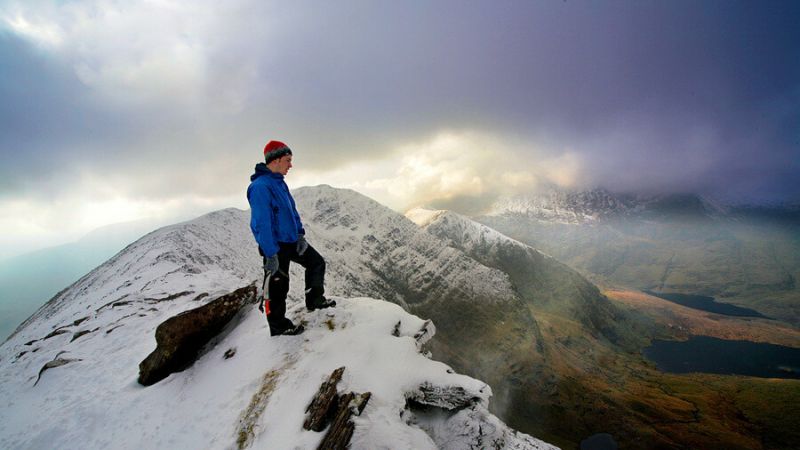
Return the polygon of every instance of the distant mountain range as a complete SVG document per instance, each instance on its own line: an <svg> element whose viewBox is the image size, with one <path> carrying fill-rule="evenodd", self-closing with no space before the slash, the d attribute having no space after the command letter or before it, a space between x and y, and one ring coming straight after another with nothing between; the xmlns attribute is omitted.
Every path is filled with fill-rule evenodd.
<svg viewBox="0 0 800 450"><path fill-rule="evenodd" d="M601 188L579 191L554 188L550 188L539 193L504 197L496 201L484 215L489 216L501 216L518 215L546 222L555 223L583 224L619 220L637 219L642 220L742 220L749 219L762 220L795 221L800 224L800 204L749 205L745 204L728 204L703 196L690 193L650 195L613 193Z"/></svg>
<svg viewBox="0 0 800 450"><path fill-rule="evenodd" d="M764 314L800 326L800 292L797 281L800 276L800 207L793 205L759 206L729 206L692 194L653 196L618 195L599 189L581 192L552 190L544 194L502 199L496 203L490 213L473 218L511 237L548 253L590 277L595 282L663 292L673 292L714 296L722 301L756 309Z"/></svg>

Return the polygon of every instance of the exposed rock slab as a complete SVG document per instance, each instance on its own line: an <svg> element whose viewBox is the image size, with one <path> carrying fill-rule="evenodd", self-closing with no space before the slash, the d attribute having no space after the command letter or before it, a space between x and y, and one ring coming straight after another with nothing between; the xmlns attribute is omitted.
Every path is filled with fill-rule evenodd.
<svg viewBox="0 0 800 450"><path fill-rule="evenodd" d="M363 411L371 397L371 392L360 394L351 392L341 395L337 394L337 386L346 367L340 367L334 371L326 381L322 383L319 390L306 410L307 416L303 426L305 430L322 431L330 423L330 427L317 448L321 450L343 450L348 448L355 429L355 425L352 419L353 416L359 416Z"/></svg>
<svg viewBox="0 0 800 450"><path fill-rule="evenodd" d="M246 303L252 301L256 295L256 286L248 286L216 299L203 306L183 312L161 323L156 330L157 348L144 360L139 365L139 383L146 386L151 385L165 378L172 373L184 370L195 361L203 347L213 338L217 336Z"/></svg>

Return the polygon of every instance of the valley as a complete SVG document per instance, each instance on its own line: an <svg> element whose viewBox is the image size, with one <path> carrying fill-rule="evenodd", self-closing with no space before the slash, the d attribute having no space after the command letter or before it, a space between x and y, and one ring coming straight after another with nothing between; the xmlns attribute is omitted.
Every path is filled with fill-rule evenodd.
<svg viewBox="0 0 800 450"><path fill-rule="evenodd" d="M534 309L546 351L534 370L543 381L525 393L537 407L531 409L530 402L511 402L504 416L512 427L529 430L536 435L563 448L577 448L581 440L598 433L609 433L622 448L663 449L703 448L708 449L779 449L798 448L800 436L793 424L797 419L797 406L800 401L800 380L793 380L695 373L673 374L660 371L637 350L622 347L588 335L585 327L572 319ZM687 308L638 292L626 290L607 290L603 293L616 305L632 313L639 321L629 322L629 343L645 348L650 338L684 339L693 334L712 334L727 338L750 339L800 347L798 330L776 322L724 317ZM637 312L641 300L641 315Z"/></svg>
<svg viewBox="0 0 800 450"><path fill-rule="evenodd" d="M609 278L582 270L583 274L602 288L599 292L552 257L449 211L412 211L406 214L428 231L487 266L505 271L537 326L536 350L515 357L513 363L495 365L493 375L484 373L468 359L453 358L445 351L434 352L466 373L480 374L494 387L496 399L494 412L512 426L565 448L578 448L582 440L606 432L623 448L652 449L720 448L734 449L794 448L800 443L789 422L797 418L796 407L800 394L800 381L708 374L669 374L661 371L641 353L655 340L686 340L695 335L708 335L731 340L748 340L800 348L800 332L788 322L757 317L727 316L691 308L614 283ZM631 249L617 265L636 269L637 253ZM534 230L552 228L551 233L575 225L541 224ZM485 342L483 352L496 352L498 347ZM549 249L564 241L548 241ZM573 242L575 251L588 248ZM515 351L525 352L524 346Z"/></svg>

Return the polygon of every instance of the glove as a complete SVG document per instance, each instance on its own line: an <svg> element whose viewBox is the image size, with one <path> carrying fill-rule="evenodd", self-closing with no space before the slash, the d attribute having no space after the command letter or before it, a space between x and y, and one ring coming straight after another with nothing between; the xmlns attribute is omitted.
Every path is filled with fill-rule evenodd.
<svg viewBox="0 0 800 450"><path fill-rule="evenodd" d="M296 244L296 249L298 256L302 256L308 248L308 244L303 235L300 235Z"/></svg>
<svg viewBox="0 0 800 450"><path fill-rule="evenodd" d="M264 265L264 270L271 276L277 274L279 270L279 260L277 254L273 255L273 256L265 258Z"/></svg>

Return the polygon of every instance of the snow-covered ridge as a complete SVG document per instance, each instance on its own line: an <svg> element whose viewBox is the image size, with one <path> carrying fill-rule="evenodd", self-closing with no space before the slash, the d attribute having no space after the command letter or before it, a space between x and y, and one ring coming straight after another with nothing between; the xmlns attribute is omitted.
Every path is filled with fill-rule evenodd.
<svg viewBox="0 0 800 450"><path fill-rule="evenodd" d="M446 210L430 210L422 208L415 208L406 212L406 216L422 228L441 238L446 239L452 244L469 254L473 253L478 247L482 248L493 247L504 244L512 244L542 254L541 252L528 246L493 229L457 213ZM446 233L436 233L436 228L446 228ZM450 236L459 236L458 242L454 242Z"/></svg>
<svg viewBox="0 0 800 450"><path fill-rule="evenodd" d="M87 317L93 319L115 308L114 303L138 304L157 303L166 298L181 293L186 297L227 292L257 280L260 275L260 258L254 246L249 228L249 212L231 208L211 213L190 221L162 228L141 238L61 292L19 327L14 337L24 341L40 338L57 328Z"/></svg>
<svg viewBox="0 0 800 450"><path fill-rule="evenodd" d="M514 296L505 273L483 266L429 235L405 218L360 195L326 187L300 189L296 194L310 242L328 258L328 293L339 294L337 309L306 313L302 303L302 276L294 271L288 316L296 321L306 321L307 333L294 337L269 338L263 317L249 305L239 324L189 368L145 389L137 383L138 365L155 347L154 330L164 320L243 286L261 281L261 263L248 227L250 212L228 209L148 234L65 290L37 312L0 349L0 448L236 448L244 432L250 448L314 448L323 435L301 429L304 409L323 380L337 367L347 367L340 389L374 394L362 416L358 418L352 448L553 448L547 444L509 429L486 409L492 391L481 381L453 373L446 365L421 356L415 335L424 321L387 302L349 296L359 290L390 293L395 284L414 285L392 300L413 303L417 294L459 288L490 291L471 277L492 280L496 302ZM459 387L478 400L472 405L456 411L427 414L406 406L406 398L422 385ZM41 372L46 363L58 360L70 361Z"/></svg>
<svg viewBox="0 0 800 450"><path fill-rule="evenodd" d="M635 217L649 218L662 216L667 217L677 214L691 214L701 217L719 218L728 216L730 208L717 201L704 196L689 194L635 195L613 193L601 188L583 191L572 191L556 188L551 188L540 193L507 197L497 200L491 207L486 216L520 215L546 222L566 224L578 224L591 223L610 218Z"/></svg>
<svg viewBox="0 0 800 450"><path fill-rule="evenodd" d="M515 196L501 199L493 204L488 215L493 216L511 213L527 215L545 220L562 223L578 223L591 222L607 216L624 214L632 207L629 203L605 190L601 189L581 192L574 192L555 189L551 189L539 195Z"/></svg>
<svg viewBox="0 0 800 450"><path fill-rule="evenodd" d="M324 434L302 430L305 409L322 381L337 367L346 367L340 391L372 392L372 398L358 421L351 449L393 448L424 449L447 448L485 448L495 442L504 444L504 448L550 449L554 447L508 428L487 410L492 389L478 380L454 373L445 365L422 356L414 336L424 325L424 321L403 311L398 305L365 298L350 299L336 298L339 303L335 311L306 313L299 302L290 307L290 315L307 323L308 330L302 336L269 338L263 318L253 306L239 325L225 339L184 372L177 373L146 389L135 382L140 355L137 346L110 348L119 339L104 332L70 350L74 363L44 372L39 382L34 386L35 365L24 364L24 356L12 366L3 360L0 433L1 448L237 448L315 448ZM433 417L407 408L406 399L422 386L459 387L477 400L472 406Z"/></svg>
<svg viewBox="0 0 800 450"><path fill-rule="evenodd" d="M404 216L354 191L319 186L311 188L301 188L295 191L295 198L306 227L309 240L327 259L327 270L333 283L328 291L348 296L365 296L380 297L401 305L416 304L424 298L444 297L456 290L463 290L489 301L509 302L516 296L507 274L483 265L426 232Z"/></svg>

